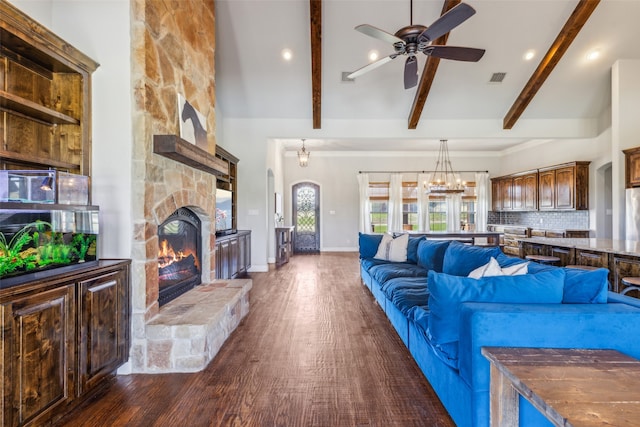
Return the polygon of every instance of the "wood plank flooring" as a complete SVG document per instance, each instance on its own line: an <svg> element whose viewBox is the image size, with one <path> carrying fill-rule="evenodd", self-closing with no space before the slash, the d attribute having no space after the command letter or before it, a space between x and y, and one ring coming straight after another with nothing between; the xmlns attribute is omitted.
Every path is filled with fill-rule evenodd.
<svg viewBox="0 0 640 427"><path fill-rule="evenodd" d="M414 426L455 426L369 291L360 282L356 253L324 253L319 255L300 255L292 257L289 263L267 273L251 273L253 288L250 295L250 312L206 369L200 373L120 376L105 393L72 413L59 425L72 426Z"/></svg>

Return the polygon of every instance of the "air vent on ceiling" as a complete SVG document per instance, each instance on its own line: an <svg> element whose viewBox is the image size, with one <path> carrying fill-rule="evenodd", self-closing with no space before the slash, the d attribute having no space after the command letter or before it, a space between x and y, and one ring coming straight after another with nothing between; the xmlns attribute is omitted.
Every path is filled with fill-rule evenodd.
<svg viewBox="0 0 640 427"><path fill-rule="evenodd" d="M495 72L497 73L493 73L489 81L489 83L501 83L504 79L506 75L506 73L504 72Z"/></svg>
<svg viewBox="0 0 640 427"><path fill-rule="evenodd" d="M348 74L349 75L353 72L342 72L341 74L342 78L342 82L355 82L355 79L353 78L348 78Z"/></svg>

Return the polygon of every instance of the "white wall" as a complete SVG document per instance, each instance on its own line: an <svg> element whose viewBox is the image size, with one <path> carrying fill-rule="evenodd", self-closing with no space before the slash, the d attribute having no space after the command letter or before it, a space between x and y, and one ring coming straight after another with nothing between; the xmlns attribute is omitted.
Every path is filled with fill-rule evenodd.
<svg viewBox="0 0 640 427"><path fill-rule="evenodd" d="M101 214L100 257L129 258L131 253L131 159L132 141L131 108L132 97L130 55L130 3L125 0L94 0L90 1L58 0L12 0L12 3L82 52L101 64L92 77L93 120L92 125L93 144L92 161L92 180L93 204L99 205Z"/></svg>

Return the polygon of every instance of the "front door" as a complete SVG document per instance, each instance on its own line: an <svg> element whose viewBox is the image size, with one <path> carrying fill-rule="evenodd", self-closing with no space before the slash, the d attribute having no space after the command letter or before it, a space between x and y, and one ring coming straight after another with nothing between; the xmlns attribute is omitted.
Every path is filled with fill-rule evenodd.
<svg viewBox="0 0 640 427"><path fill-rule="evenodd" d="M306 182L307 183L299 183L293 186L292 195L293 219L295 228L294 235L294 253L318 253L320 250L320 240L319 217L320 208L319 197L319 186L315 184Z"/></svg>

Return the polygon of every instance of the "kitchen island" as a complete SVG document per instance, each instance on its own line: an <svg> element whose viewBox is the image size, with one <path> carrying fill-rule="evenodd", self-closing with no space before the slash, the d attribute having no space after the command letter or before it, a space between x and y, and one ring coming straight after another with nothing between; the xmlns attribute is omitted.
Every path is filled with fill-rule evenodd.
<svg viewBox="0 0 640 427"><path fill-rule="evenodd" d="M519 239L522 257L529 255L540 255L555 256L560 258L559 266L580 265L605 268L609 269L609 279L612 292L622 292L626 286L620 281L624 277L640 277L640 242L628 240L617 240L597 238L560 238L532 237ZM640 296L633 291L628 295L635 296Z"/></svg>
<svg viewBox="0 0 640 427"><path fill-rule="evenodd" d="M432 240L455 240L476 245L480 244L488 246L498 246L501 233L493 231L482 232L476 231L460 231L456 232L436 231L421 232L417 231L407 231L408 234L413 237L417 237L424 236L428 239ZM397 232L395 234L399 234L402 232Z"/></svg>

